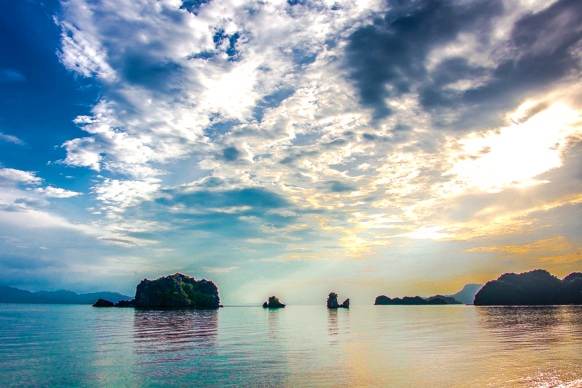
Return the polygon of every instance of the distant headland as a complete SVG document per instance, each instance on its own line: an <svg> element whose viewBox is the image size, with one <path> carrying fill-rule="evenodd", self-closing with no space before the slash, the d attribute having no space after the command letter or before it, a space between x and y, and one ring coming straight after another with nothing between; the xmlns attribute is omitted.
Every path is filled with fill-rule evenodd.
<svg viewBox="0 0 582 388"><path fill-rule="evenodd" d="M489 281L479 291L475 296L474 304L483 306L490 305L559 305L582 304L582 273L578 272L572 273L561 280L544 270L539 269L528 272L518 274L512 273L507 273L500 276L497 280Z"/></svg>
<svg viewBox="0 0 582 388"><path fill-rule="evenodd" d="M418 296L410 297L406 296L402 298L391 298L383 295L376 297L374 305L434 305L457 304L462 304L452 297L440 295L430 296L432 297L425 298Z"/></svg>
<svg viewBox="0 0 582 388"><path fill-rule="evenodd" d="M15 303L38 304L93 304L96 300L103 299L111 301L115 303L129 298L129 296L114 292L110 292L106 291L80 294L68 290L48 291L42 291L32 292L12 287L4 286L0 286L0 303Z"/></svg>

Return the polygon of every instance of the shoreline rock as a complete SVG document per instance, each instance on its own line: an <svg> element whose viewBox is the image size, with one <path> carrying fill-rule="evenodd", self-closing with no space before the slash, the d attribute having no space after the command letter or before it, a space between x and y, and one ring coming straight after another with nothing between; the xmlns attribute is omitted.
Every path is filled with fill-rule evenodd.
<svg viewBox="0 0 582 388"><path fill-rule="evenodd" d="M135 300L133 299L131 300L126 300L118 301L115 305L115 307L119 307L123 308L128 307L135 307Z"/></svg>
<svg viewBox="0 0 582 388"><path fill-rule="evenodd" d="M103 299L100 298L91 306L96 307L100 307L98 308L105 307L114 307L114 303L110 301Z"/></svg>

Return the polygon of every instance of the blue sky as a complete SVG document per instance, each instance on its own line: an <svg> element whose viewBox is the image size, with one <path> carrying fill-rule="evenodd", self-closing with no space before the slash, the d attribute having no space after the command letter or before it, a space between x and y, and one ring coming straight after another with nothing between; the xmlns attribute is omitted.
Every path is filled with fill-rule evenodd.
<svg viewBox="0 0 582 388"><path fill-rule="evenodd" d="M31 289L113 290L132 293L137 280L179 271L216 280L226 303L254 303L273 293L292 303L316 303L331 289L364 303L380 293L394 296L453 292L469 282L482 282L503 272L545 268L561 276L581 268L581 122L582 6L576 1L312 1L297 2L68 0L4 2L0 20L0 283Z"/></svg>

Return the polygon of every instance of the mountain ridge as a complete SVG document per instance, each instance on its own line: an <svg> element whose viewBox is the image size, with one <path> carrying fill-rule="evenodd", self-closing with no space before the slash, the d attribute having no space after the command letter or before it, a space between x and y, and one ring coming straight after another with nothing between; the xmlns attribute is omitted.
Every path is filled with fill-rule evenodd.
<svg viewBox="0 0 582 388"><path fill-rule="evenodd" d="M19 303L42 304L92 304L100 298L115 301L125 300L131 297L116 292L104 291L80 294L69 290L43 291L39 291L33 292L12 287L0 285L0 303Z"/></svg>
<svg viewBox="0 0 582 388"><path fill-rule="evenodd" d="M456 293L446 296L451 297L460 302L467 305L472 305L474 301L474 298L477 293L483 286L482 284L472 283L464 285L462 289Z"/></svg>

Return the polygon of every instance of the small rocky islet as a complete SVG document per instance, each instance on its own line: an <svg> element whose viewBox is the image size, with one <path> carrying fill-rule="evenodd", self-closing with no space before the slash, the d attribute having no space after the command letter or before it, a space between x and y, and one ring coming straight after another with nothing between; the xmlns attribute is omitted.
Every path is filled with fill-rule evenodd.
<svg viewBox="0 0 582 388"><path fill-rule="evenodd" d="M326 304L328 309L333 309L344 308L349 309L350 305L350 300L349 298L345 300L340 304L338 304L338 296L335 292L331 292L328 297L327 302Z"/></svg>
<svg viewBox="0 0 582 388"><path fill-rule="evenodd" d="M93 305L93 307L114 307L115 305L114 303L108 300L103 299L99 298Z"/></svg>
<svg viewBox="0 0 582 388"><path fill-rule="evenodd" d="M263 303L262 307L265 308L273 309L284 308L286 305L280 302L280 300L275 296L270 296L267 301Z"/></svg>

